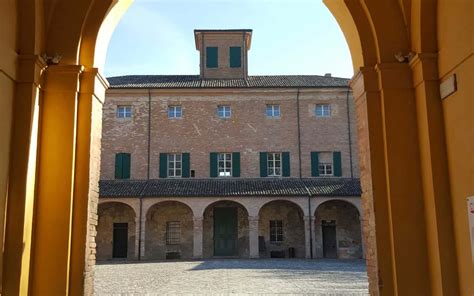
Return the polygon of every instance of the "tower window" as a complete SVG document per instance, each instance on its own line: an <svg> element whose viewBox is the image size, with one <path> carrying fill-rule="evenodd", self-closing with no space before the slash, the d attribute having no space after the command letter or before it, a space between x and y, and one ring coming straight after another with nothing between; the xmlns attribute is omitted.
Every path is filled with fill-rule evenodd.
<svg viewBox="0 0 474 296"><path fill-rule="evenodd" d="M217 68L218 66L218 47L207 47L206 50L206 67L209 68Z"/></svg>

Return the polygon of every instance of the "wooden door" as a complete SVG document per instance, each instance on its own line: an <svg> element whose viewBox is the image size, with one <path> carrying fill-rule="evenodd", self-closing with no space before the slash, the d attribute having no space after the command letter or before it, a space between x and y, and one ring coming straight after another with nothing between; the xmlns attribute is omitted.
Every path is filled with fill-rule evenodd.
<svg viewBox="0 0 474 296"><path fill-rule="evenodd" d="M112 257L115 258L127 258L128 244L128 223L114 223L113 226L113 252Z"/></svg>
<svg viewBox="0 0 474 296"><path fill-rule="evenodd" d="M215 207L214 210L214 256L234 256L238 255L238 245L237 241L238 237L237 214L237 208L223 207Z"/></svg>
<svg viewBox="0 0 474 296"><path fill-rule="evenodd" d="M322 226L323 249L323 257L326 258L337 258L337 247L336 230L336 226L335 221L323 221Z"/></svg>

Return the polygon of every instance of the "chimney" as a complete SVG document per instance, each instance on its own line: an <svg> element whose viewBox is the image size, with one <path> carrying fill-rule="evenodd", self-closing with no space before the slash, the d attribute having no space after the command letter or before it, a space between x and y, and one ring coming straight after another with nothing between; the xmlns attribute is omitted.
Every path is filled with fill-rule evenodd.
<svg viewBox="0 0 474 296"><path fill-rule="evenodd" d="M332 77L332 74L331 73L327 73L323 76L326 77Z"/></svg>

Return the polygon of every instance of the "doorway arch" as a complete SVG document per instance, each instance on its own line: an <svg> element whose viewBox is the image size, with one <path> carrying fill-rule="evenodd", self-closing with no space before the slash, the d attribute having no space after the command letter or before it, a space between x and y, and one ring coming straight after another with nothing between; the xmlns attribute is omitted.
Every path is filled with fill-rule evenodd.
<svg viewBox="0 0 474 296"><path fill-rule="evenodd" d="M434 168L446 168L446 159L444 147L443 125L437 94L437 77L435 1L360 1L326 0L326 4L338 21L348 41L356 73L352 83L357 110L363 194L364 225L370 287L371 294L429 294L431 290L446 293L458 290L458 279L451 210L449 203L449 187L446 169L436 173ZM132 1L120 0L52 1L42 9L40 1L20 1L24 26L20 26L18 51L23 55L18 72L25 73L28 82L18 88L15 103L14 130L11 147L20 157L12 158L10 174L16 178L9 183L5 243L5 255L3 281L6 294L55 292L62 294L83 289L84 269L89 275L92 260L84 257L86 247L94 235L87 230L95 227L94 214L97 210L96 189L93 181L98 170L97 132L100 128L100 100L107 85L95 67L99 51L97 37L106 19L118 12L121 4L125 7ZM46 68L39 56L45 52L50 55L60 51L63 56L59 65ZM49 218L65 221L52 230L48 228ZM435 143L417 134L439 135ZM29 164L37 164L38 178L28 170ZM46 243L53 244L57 254L52 254ZM37 157L34 151L38 142L42 148ZM58 260L45 262L54 255ZM40 88L39 76L45 79ZM40 130L38 113L42 113ZM50 132L56 127L62 128L55 133ZM406 163L410 163L410 170L405 170ZM421 101L421 105L415 106L414 101ZM36 187L38 191L23 189ZM434 78L435 83L424 83ZM401 64L395 56L403 58ZM65 181L58 184L57 177ZM23 109L32 111L21 114ZM58 148L58 141L64 145Z"/></svg>

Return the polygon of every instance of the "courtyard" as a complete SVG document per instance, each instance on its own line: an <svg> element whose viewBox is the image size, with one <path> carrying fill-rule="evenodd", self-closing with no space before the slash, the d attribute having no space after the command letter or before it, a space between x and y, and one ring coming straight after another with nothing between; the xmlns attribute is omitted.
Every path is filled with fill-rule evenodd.
<svg viewBox="0 0 474 296"><path fill-rule="evenodd" d="M288 295L368 295L368 282L364 260L325 260L269 259L252 260L244 259L222 259L220 260L165 262L108 262L98 263L95 268L95 295L227 295L231 294L242 295L250 294L257 295L273 295L277 294Z"/></svg>

